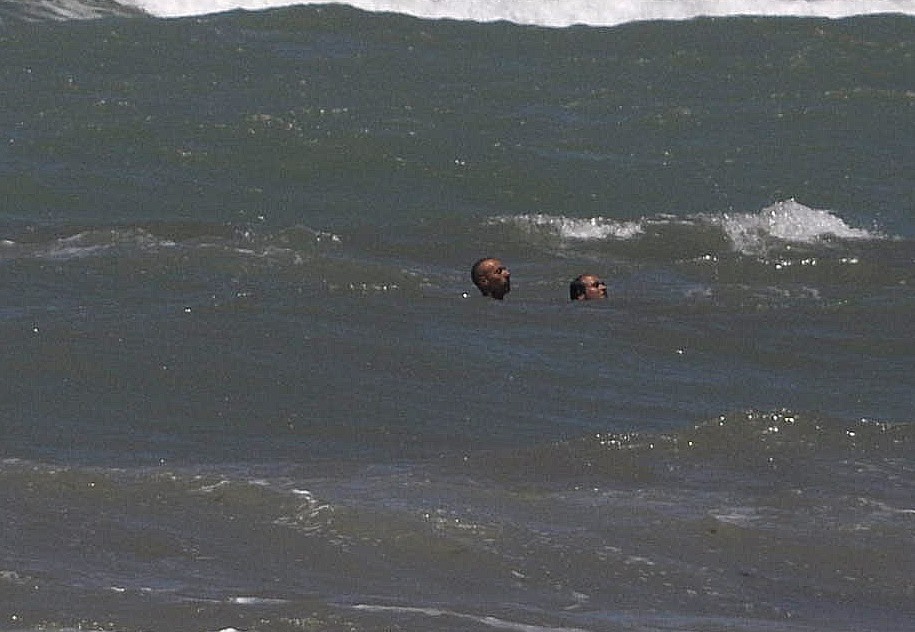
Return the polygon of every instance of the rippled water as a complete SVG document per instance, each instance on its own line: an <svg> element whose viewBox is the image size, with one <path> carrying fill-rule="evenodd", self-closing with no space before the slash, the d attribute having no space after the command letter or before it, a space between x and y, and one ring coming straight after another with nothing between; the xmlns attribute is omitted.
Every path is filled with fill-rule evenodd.
<svg viewBox="0 0 915 632"><path fill-rule="evenodd" d="M0 78L6 94L0 110L0 333L4 350L0 396L0 620L8 629L217 630L905 630L913 617L913 281L914 277L912 17L700 19L561 28L470 21L456 2L452 22L321 5L210 15L215 5L171 3L154 17L116 3L0 3ZM469 264L485 254L501 257L512 270L512 292L501 303L480 298L469 281ZM571 304L567 283L585 271L608 281L609 300Z"/></svg>

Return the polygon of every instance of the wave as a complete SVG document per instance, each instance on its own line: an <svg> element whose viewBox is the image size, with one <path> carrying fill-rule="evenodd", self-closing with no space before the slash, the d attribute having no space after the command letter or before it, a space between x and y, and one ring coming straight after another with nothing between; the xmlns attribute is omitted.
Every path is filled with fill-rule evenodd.
<svg viewBox="0 0 915 632"><path fill-rule="evenodd" d="M507 21L521 24L557 27L574 25L611 26L630 22L654 20L684 20L702 16L719 17L742 15L840 18L860 15L895 13L915 16L915 0L771 0L761 3L750 0L667 0L663 1L637 0L614 2L607 0L452 0L350 0L342 3L365 11L399 13L427 19L452 19L482 22ZM165 18L203 15L236 10L260 10L300 5L316 5L328 3L287 0L0 0L0 19L12 17L22 19L82 19L143 13Z"/></svg>
<svg viewBox="0 0 915 632"><path fill-rule="evenodd" d="M473 470L478 481L553 487L585 476L603 484L671 480L701 480L712 488L718 484L707 477L710 467L753 476L765 470L775 476L804 477L835 470L846 472L849 462L860 466L845 483L858 487L853 478L866 476L865 462L880 468L887 481L882 490L907 499L904 473L910 469L910 446L915 437L915 424L910 420L843 419L782 408L767 410L751 409L720 414L682 429L665 432L650 431L600 432L533 445L484 449L442 457L436 464L416 465L424 491L437 480L447 487ZM170 497L176 507L190 500L216 496L223 505L253 510L268 523L309 535L330 535L339 539L358 539L358 534L346 532L360 517L348 511L349 503L375 504L376 499L390 496L380 491L390 485L400 490L399 500L407 507L404 481L410 469L392 468L386 475L379 471L363 480L363 467L336 462L332 469L339 482L335 486L327 477L328 459L314 453L310 462L249 462L242 466L184 465L161 460L143 465L69 465L18 458L0 458L0 489L60 489L62 485L79 497L107 489L112 500L121 499L124 488L142 488L142 493L159 498ZM915 513L911 505L873 504L875 510L902 519ZM325 431L318 425L300 431L318 436ZM438 522L436 515L426 515L423 521ZM424 504L426 496L421 491L415 500ZM722 479L727 487L737 481ZM442 528L454 528L444 520Z"/></svg>
<svg viewBox="0 0 915 632"><path fill-rule="evenodd" d="M493 222L516 227L522 231L538 234L551 234L565 241L595 242L611 240L629 241L660 233L667 233L671 227L681 227L692 232L707 232L714 241L723 237L733 251L746 255L763 255L775 249L801 244L813 246L832 241L866 240L871 241L884 240L885 236L878 232L852 226L832 211L807 207L793 199L778 202L757 212L709 214L680 217L662 215L631 220L620 220L602 217L574 218L544 214L526 214L494 218Z"/></svg>
<svg viewBox="0 0 915 632"><path fill-rule="evenodd" d="M392 613L414 615L420 615L436 619L445 618L464 620L484 625L491 628L525 632L588 632L582 628L545 626L526 624L506 620L493 616L485 616L477 615L438 608L433 608L368 604L356 604L350 607L356 610L378 613Z"/></svg>
<svg viewBox="0 0 915 632"><path fill-rule="evenodd" d="M20 236L0 240L0 261L68 261L94 257L119 256L127 252L135 257L173 252L186 256L192 252L215 253L248 259L289 260L294 263L301 263L302 259L313 255L322 245L339 242L340 238L336 235L300 226L294 226L274 232L257 233L249 227L200 223L174 223L161 222L142 225L104 226L83 229L71 227L32 229Z"/></svg>
<svg viewBox="0 0 915 632"><path fill-rule="evenodd" d="M688 19L701 16L755 15L821 17L836 18L875 13L892 13L915 14L915 3L911 0L869 0L865 2L854 0L778 0L761 3L750 0L677 0L661 2L644 0L616 2L605 0L542 0L519 2L515 0L452 0L446 3L439 0L350 0L347 4L366 11L402 13L429 19L445 18L486 22L503 20L523 24L558 27L580 24L596 26L609 26L635 21ZM154 15L172 17L203 14L238 9L256 10L298 4L319 4L310 2L291 2L287 0L128 0L133 4Z"/></svg>
<svg viewBox="0 0 915 632"><path fill-rule="evenodd" d="M97 269L109 275L111 262L117 260L119 273L145 279L163 279L177 273L183 278L209 278L213 275L235 274L254 275L261 273L273 279L288 273L288 279L297 283L307 279L328 292L358 295L383 294L398 292L420 293L422 276L393 262L372 260L368 254L358 248L347 250L340 235L298 224L274 229L241 225L188 222L150 222L141 224L86 227L67 226L25 229L14 235L0 239L0 265L33 266L42 267L51 262L58 266L74 266L81 269Z"/></svg>
<svg viewBox="0 0 915 632"><path fill-rule="evenodd" d="M9 21L27 21L93 19L114 16L125 16L138 15L142 12L138 7L129 2L118 2L114 0L0 0L0 24Z"/></svg>
<svg viewBox="0 0 915 632"><path fill-rule="evenodd" d="M604 483L608 480L640 482L697 477L710 484L705 478L711 470L729 469L736 478L747 474L750 480L761 471L779 469L789 476L812 476L818 469L831 470L832 464L855 458L890 464L905 453L915 427L909 420L891 422L862 418L856 421L843 420L809 412L798 412L787 409L765 410L732 411L670 433L644 432L601 432L575 439L505 452L481 453L470 458L476 473L495 472L505 480L559 482L565 477L592 476ZM895 461L903 469L909 467L903 461Z"/></svg>
<svg viewBox="0 0 915 632"><path fill-rule="evenodd" d="M764 252L772 239L785 243L811 244L832 238L846 240L864 240L879 239L881 235L864 229L851 227L843 220L829 211L810 208L793 200L789 200L772 205L755 214L727 214L711 219L712 223L719 225L724 231L736 250L745 254L758 254Z"/></svg>
<svg viewBox="0 0 915 632"><path fill-rule="evenodd" d="M526 259L580 258L625 261L638 265L649 261L694 271L713 271L718 276L729 270L747 284L754 279L765 286L771 281L769 271L791 268L810 282L819 279L833 283L837 278L880 279L882 283L908 283L911 241L851 225L833 211L810 208L792 199L769 206L757 212L704 214L684 216L660 215L629 219L533 214L502 216L489 219L482 230L502 232L507 243L518 243ZM104 270L116 259L123 274L131 271L146 278L166 278L177 270L197 276L228 273L287 275L297 283L307 279L328 291L361 294L403 292L412 295L443 288L454 289L453 271L436 270L435 240L423 230L416 237L420 250L396 250L413 262L406 266L401 256L391 257L390 243L380 252L357 233L338 234L298 224L278 227L190 222L150 222L124 225L30 227L10 231L0 242L0 265L28 266L61 265ZM477 219L468 219L466 230L481 230ZM448 229L436 223L428 230L435 235Z"/></svg>

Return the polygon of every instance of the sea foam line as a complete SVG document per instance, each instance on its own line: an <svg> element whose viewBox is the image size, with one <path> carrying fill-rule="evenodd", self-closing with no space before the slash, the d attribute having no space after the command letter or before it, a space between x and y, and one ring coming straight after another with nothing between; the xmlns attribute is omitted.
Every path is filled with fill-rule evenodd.
<svg viewBox="0 0 915 632"><path fill-rule="evenodd" d="M616 220L604 217L578 218L540 213L494 217L491 222L515 227L524 233L541 234L552 234L564 241L628 241L638 239L650 234L657 228L676 225L688 230L712 226L720 229L735 251L748 255L765 254L771 247L786 244L814 244L831 239L863 241L887 239L885 235L878 232L851 226L833 211L808 207L793 199L775 203L756 212L706 213L680 217L665 215L638 218L633 220Z"/></svg>
<svg viewBox="0 0 915 632"><path fill-rule="evenodd" d="M522 632L590 632L581 628L540 626L520 623L506 620L491 616L482 616L435 608L429 608L402 606L391 606L367 604L355 604L351 608L369 612L392 612L412 614L419 614L434 617L447 616L477 622L494 628Z"/></svg>
<svg viewBox="0 0 915 632"><path fill-rule="evenodd" d="M611 26L629 22L651 20L682 20L703 16L718 17L738 15L784 16L838 18L865 14L892 13L915 15L915 0L769 0L762 2L755 0L618 0L531 0L524 2L514 0L353 0L344 3L368 11L401 13L429 19L445 18L485 22L504 20L521 24L561 27L577 24L597 26ZM173 17L208 14L238 9L255 10L296 5L326 4L321 2L286 0L120 0L126 5L134 6L159 17Z"/></svg>

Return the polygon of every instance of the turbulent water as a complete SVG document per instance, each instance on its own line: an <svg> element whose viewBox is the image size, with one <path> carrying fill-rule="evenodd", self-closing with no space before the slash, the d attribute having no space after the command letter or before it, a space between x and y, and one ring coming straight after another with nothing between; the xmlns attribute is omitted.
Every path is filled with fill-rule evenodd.
<svg viewBox="0 0 915 632"><path fill-rule="evenodd" d="M287 6L283 2L6 0L0 4L0 338L0 628L11 630L393 630L854 632L912 630L915 614L915 2L406 2ZM499 256L512 270L512 291L503 302L481 298L469 281L469 266L480 256ZM607 301L569 302L568 282L583 271L601 275L610 285Z"/></svg>

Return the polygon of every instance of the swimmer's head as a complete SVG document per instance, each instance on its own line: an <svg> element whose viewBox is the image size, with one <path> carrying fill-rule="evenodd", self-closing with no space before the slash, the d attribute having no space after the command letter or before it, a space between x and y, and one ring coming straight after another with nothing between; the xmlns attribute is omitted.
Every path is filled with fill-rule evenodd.
<svg viewBox="0 0 915 632"><path fill-rule="evenodd" d="M482 258L473 265L471 271L471 278L474 284L480 291L482 295L500 300L511 290L510 277L510 270L497 258Z"/></svg>
<svg viewBox="0 0 915 632"><path fill-rule="evenodd" d="M570 301L583 300L602 299L607 297L607 286L600 278L592 274L584 274L578 276L571 282L569 287L570 295Z"/></svg>

